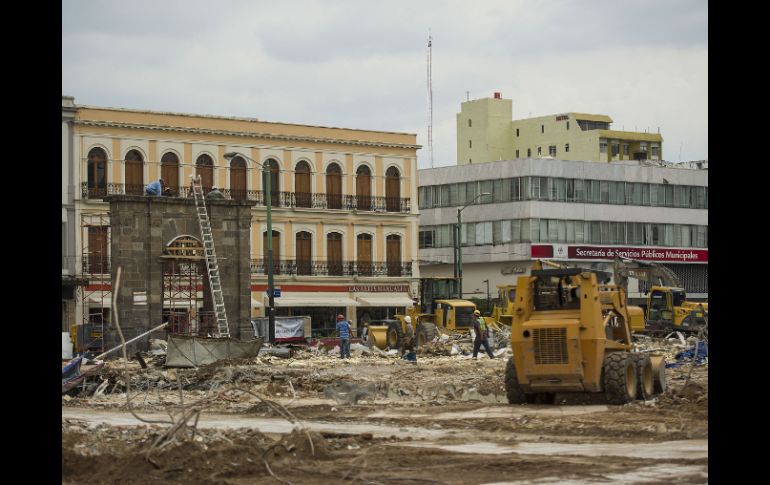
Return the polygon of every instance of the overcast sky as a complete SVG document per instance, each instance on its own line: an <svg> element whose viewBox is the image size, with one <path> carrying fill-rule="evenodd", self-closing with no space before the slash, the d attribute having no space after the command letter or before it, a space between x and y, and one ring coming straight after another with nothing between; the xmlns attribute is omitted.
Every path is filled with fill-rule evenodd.
<svg viewBox="0 0 770 485"><path fill-rule="evenodd" d="M664 158L670 162L708 159L708 8L706 0L477 0L473 1L263 0L62 0L62 94L74 96L76 104L256 118L267 121L416 133L420 168L429 168L427 81L427 41L429 29L433 38L432 52L434 167L456 164L456 115L463 100L490 97L495 90L513 101L513 119L571 112L606 114L614 120L613 130L662 132Z"/></svg>

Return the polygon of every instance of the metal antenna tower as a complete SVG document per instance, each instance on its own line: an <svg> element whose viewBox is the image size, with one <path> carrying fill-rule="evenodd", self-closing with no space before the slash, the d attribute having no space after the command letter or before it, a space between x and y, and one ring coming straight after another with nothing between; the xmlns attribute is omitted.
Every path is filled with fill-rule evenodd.
<svg viewBox="0 0 770 485"><path fill-rule="evenodd" d="M433 168L433 138L432 134L433 118L433 110L432 106L433 102L432 83L432 37L429 28L429 36L427 46L428 51L427 56L427 90L429 119L428 130L428 143L430 155L430 168Z"/></svg>

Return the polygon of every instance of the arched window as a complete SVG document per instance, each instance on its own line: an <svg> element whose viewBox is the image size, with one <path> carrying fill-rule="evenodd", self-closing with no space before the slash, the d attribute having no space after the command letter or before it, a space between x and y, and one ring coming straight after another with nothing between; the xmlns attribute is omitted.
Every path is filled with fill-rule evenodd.
<svg viewBox="0 0 770 485"><path fill-rule="evenodd" d="M372 236L369 234L359 234L357 237L357 264L358 274L364 276L372 276Z"/></svg>
<svg viewBox="0 0 770 485"><path fill-rule="evenodd" d="M328 209L342 209L342 169L335 163L331 163L326 169L326 201Z"/></svg>
<svg viewBox="0 0 770 485"><path fill-rule="evenodd" d="M277 161L273 159L269 159L263 163L269 168L270 176L271 206L276 207L280 206L280 177L279 179L280 169ZM264 170L263 172L263 189L266 193L266 181L264 178Z"/></svg>
<svg viewBox="0 0 770 485"><path fill-rule="evenodd" d="M88 155L87 168L87 176L88 198L100 198L107 195L107 184L106 180L107 166L107 157L104 150L98 147L90 150Z"/></svg>
<svg viewBox="0 0 770 485"><path fill-rule="evenodd" d="M389 212L400 212L400 175L399 170L395 167L390 167L386 172L386 185L385 190L386 194L386 210Z"/></svg>
<svg viewBox="0 0 770 485"><path fill-rule="evenodd" d="M166 152L161 158L161 176L166 186L171 187L174 193L180 193L179 180L179 160L176 154L172 152Z"/></svg>
<svg viewBox="0 0 770 485"><path fill-rule="evenodd" d="M340 276L343 274L342 251L342 234L335 232L327 234L327 252L328 274Z"/></svg>
<svg viewBox="0 0 770 485"><path fill-rule="evenodd" d="M297 274L300 275L312 275L312 236L309 232L301 231L296 234L296 252Z"/></svg>
<svg viewBox="0 0 770 485"><path fill-rule="evenodd" d="M371 172L368 166L362 165L357 169L356 176L356 206L358 210L370 211L372 206L371 201Z"/></svg>
<svg viewBox="0 0 770 485"><path fill-rule="evenodd" d="M196 175L200 175L204 195L209 193L213 185L213 160L208 154L202 154L197 158L196 165Z"/></svg>
<svg viewBox="0 0 770 485"><path fill-rule="evenodd" d="M238 156L232 159L230 163L230 189L232 198L238 200L243 200L247 199L247 166L245 161L242 157Z"/></svg>
<svg viewBox="0 0 770 485"><path fill-rule="evenodd" d="M143 158L140 152L136 150L131 150L126 154L125 161L125 193L129 195L143 195L144 191L143 168Z"/></svg>
<svg viewBox="0 0 770 485"><path fill-rule="evenodd" d="M272 235L273 273L275 275L280 274L280 232L273 230ZM263 231L263 257L265 274L267 274L268 262L268 250L267 231Z"/></svg>
<svg viewBox="0 0 770 485"><path fill-rule="evenodd" d="M296 207L312 207L311 178L311 172L309 164L305 161L300 161L295 168L295 189Z"/></svg>
<svg viewBox="0 0 770 485"><path fill-rule="evenodd" d="M334 162L328 166L326 173L326 181L327 203L327 207L331 209L342 209L342 179L340 166Z"/></svg>
<svg viewBox="0 0 770 485"><path fill-rule="evenodd" d="M388 276L401 276L401 237L397 235L389 235L386 239L386 256L387 272Z"/></svg>

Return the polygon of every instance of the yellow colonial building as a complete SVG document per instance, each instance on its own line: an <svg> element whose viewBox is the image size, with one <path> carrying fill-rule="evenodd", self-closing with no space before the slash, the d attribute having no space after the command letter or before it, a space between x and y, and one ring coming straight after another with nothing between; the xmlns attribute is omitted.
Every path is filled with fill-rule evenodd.
<svg viewBox="0 0 770 485"><path fill-rule="evenodd" d="M610 130L612 119L607 115L571 112L512 121L512 101L495 92L493 97L468 101L461 103L461 112L457 114L457 165L524 158L553 158L564 160L606 162L625 160L662 160L662 136L658 133L646 133Z"/></svg>
<svg viewBox="0 0 770 485"><path fill-rule="evenodd" d="M418 227L416 134L278 123L252 119L75 105L71 134L75 187L75 217L81 223L76 235L77 268L87 282L79 291L78 311L72 318L86 323L108 318L111 286L109 259L110 244L108 204L101 198L115 194L143 195L145 185L160 178L172 189L171 197L190 197L190 175L201 175L205 193L216 185L228 198L255 200L250 229L251 256L252 316L264 316L268 300L265 258L267 235L265 197L261 165L270 166L274 284L282 293L275 299L276 315L311 315L314 335L331 334L337 313L343 313L356 324L372 319L388 317L412 304L418 287L417 242ZM244 155L227 160L223 155L230 151Z"/></svg>

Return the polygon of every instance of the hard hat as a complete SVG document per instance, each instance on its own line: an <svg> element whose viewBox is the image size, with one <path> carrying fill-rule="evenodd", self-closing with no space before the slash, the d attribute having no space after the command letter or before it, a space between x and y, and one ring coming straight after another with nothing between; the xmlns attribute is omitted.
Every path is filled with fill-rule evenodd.
<svg viewBox="0 0 770 485"><path fill-rule="evenodd" d="M337 316L337 320L344 320L345 317L341 314L340 314Z"/></svg>
<svg viewBox="0 0 770 485"><path fill-rule="evenodd" d="M411 323L411 317L409 316L405 316L404 319L405 322L407 323Z"/></svg>
<svg viewBox="0 0 770 485"><path fill-rule="evenodd" d="M210 189L214 190L218 190L216 186L212 186L212 188Z"/></svg>
<svg viewBox="0 0 770 485"><path fill-rule="evenodd" d="M474 313L474 315L480 316L481 314L481 312L479 310L475 310Z"/></svg>

